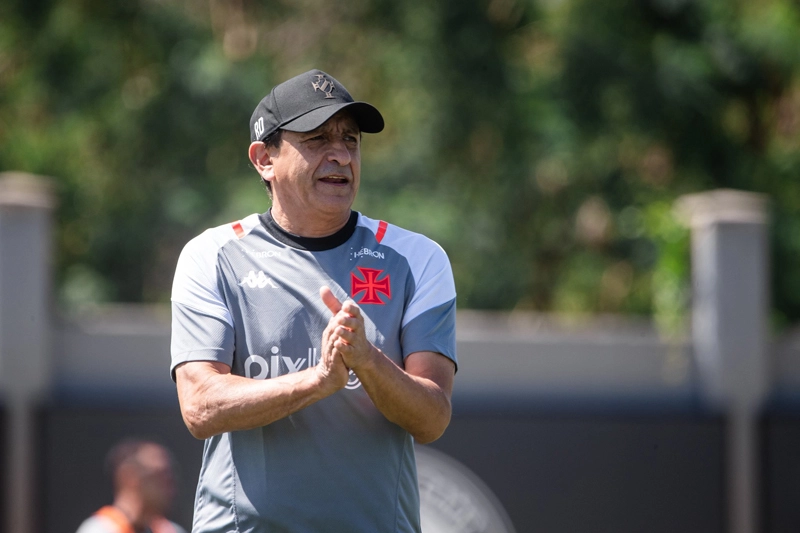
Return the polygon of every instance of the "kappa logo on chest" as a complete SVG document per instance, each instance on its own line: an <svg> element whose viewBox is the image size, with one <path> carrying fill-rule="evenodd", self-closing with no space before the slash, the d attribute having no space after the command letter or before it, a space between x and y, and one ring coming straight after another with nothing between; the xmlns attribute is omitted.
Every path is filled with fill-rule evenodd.
<svg viewBox="0 0 800 533"><path fill-rule="evenodd" d="M252 289L259 288L257 289L270 288L278 288L278 286L271 278L267 277L263 271L256 272L252 270L246 276L241 279L238 286L247 287Z"/></svg>

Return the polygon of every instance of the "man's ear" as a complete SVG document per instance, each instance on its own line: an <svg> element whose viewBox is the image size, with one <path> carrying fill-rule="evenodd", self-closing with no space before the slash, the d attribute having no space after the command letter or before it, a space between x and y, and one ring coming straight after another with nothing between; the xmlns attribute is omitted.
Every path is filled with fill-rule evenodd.
<svg viewBox="0 0 800 533"><path fill-rule="evenodd" d="M262 178L270 182L274 176L273 171L272 160L267 147L263 142L256 141L251 143L249 147L249 159Z"/></svg>

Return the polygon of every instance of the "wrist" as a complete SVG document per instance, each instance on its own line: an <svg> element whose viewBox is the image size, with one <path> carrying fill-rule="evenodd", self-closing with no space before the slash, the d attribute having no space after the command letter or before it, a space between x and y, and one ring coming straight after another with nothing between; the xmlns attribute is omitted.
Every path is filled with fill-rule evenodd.
<svg viewBox="0 0 800 533"><path fill-rule="evenodd" d="M376 347L370 343L366 354L356 362L358 363L350 368L359 375L364 374L368 374L375 371L377 369L380 359L384 358L383 353Z"/></svg>
<svg viewBox="0 0 800 533"><path fill-rule="evenodd" d="M344 387L344 383L340 384L338 377L333 374L333 369L325 368L321 363L308 370L311 371L310 384L310 388L315 392L316 400L320 400L333 394Z"/></svg>

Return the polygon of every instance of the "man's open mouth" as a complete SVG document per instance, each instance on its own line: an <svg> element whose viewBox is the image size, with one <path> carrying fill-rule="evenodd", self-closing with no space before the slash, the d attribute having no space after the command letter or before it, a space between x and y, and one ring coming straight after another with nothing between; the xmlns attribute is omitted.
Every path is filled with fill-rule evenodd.
<svg viewBox="0 0 800 533"><path fill-rule="evenodd" d="M343 177L333 176L329 176L331 177L325 177L320 179L321 182L332 184L344 184L348 183L349 180Z"/></svg>

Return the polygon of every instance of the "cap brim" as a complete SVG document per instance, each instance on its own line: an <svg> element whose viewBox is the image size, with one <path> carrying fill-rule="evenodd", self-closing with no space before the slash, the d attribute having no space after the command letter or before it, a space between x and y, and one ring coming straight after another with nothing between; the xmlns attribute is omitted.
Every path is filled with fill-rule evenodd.
<svg viewBox="0 0 800 533"><path fill-rule="evenodd" d="M350 102L341 104L335 104L317 108L287 123L280 125L280 129L296 132L307 132L316 129L341 110L346 109L351 113L358 124L362 133L378 133L384 129L384 120L377 108L365 102Z"/></svg>

